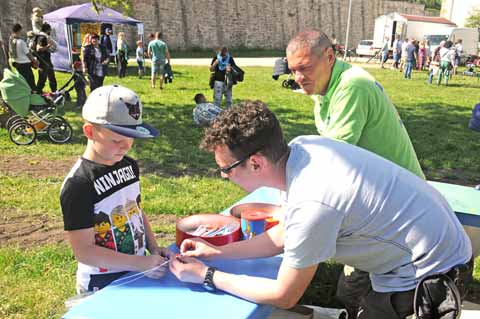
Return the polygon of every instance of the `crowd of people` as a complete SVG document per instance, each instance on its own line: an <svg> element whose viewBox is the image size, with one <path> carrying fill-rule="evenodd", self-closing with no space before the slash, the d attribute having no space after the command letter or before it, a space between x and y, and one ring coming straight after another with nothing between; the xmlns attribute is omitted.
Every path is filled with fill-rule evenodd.
<svg viewBox="0 0 480 319"><path fill-rule="evenodd" d="M412 75L412 70L428 71L428 83L432 84L434 77L437 77L436 85L440 85L443 77L445 80L445 85L448 85L449 80L452 76L457 74L457 70L464 52L463 51L463 39L457 39L455 43L449 40L441 41L438 46L432 50L428 40L423 40L419 41L413 38L402 40L399 35L396 35L391 48L393 57L392 68L404 73L404 79L411 79ZM382 54L381 61L381 67L384 68L384 63L388 60L390 48L390 38L386 37L381 50Z"/></svg>

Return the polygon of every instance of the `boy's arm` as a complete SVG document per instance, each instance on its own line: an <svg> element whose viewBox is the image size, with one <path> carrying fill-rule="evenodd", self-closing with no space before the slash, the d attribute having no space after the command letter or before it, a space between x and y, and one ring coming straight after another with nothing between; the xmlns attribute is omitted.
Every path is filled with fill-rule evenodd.
<svg viewBox="0 0 480 319"><path fill-rule="evenodd" d="M128 271L136 271L141 272L150 269L163 263L165 260L162 256L158 255L143 256L124 254L95 244L95 236L93 228L67 231L68 237L74 254L77 260L78 261L91 266L112 269Z"/></svg>

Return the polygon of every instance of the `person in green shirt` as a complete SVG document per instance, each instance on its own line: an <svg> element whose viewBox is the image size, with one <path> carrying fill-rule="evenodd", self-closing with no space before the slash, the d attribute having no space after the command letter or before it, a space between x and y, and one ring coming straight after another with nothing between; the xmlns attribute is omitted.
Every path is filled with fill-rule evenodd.
<svg viewBox="0 0 480 319"><path fill-rule="evenodd" d="M406 130L395 107L381 85L368 73L362 69L336 59L330 39L324 32L317 30L307 30L299 33L289 42L286 51L289 68L295 76L295 80L307 94L311 96L315 103L314 111L315 119L315 124L320 135L339 140L364 148L407 169L421 178L425 179L413 146ZM344 272L340 277L337 287L337 297L345 306L350 318L356 318L359 301L372 287L367 273L360 270L345 266Z"/></svg>
<svg viewBox="0 0 480 319"><path fill-rule="evenodd" d="M155 35L155 39L148 43L148 56L152 59L151 80L151 87L155 89L156 83L156 78L157 74L160 75L160 89L163 89L164 77L164 71L166 60L169 65L170 63L170 55L167 44L161 40L162 36L162 33L156 31Z"/></svg>
<svg viewBox="0 0 480 319"><path fill-rule="evenodd" d="M319 134L359 146L377 154L409 170L421 178L425 178L408 134L401 120L395 107L381 85L368 73L362 69L336 59L329 39L323 32L315 30L309 30L300 33L289 42L287 49L288 66L295 76L296 81L306 93L311 96L315 103L314 112L316 126Z"/></svg>

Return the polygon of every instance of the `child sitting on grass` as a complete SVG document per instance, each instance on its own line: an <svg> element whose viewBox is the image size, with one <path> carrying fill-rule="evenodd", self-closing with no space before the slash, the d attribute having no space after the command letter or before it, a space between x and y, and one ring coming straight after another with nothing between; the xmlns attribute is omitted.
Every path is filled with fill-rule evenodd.
<svg viewBox="0 0 480 319"><path fill-rule="evenodd" d="M196 103L196 106L193 111L193 119L195 124L199 126L207 126L224 110L212 103L207 102L206 98L203 93L199 93L195 95L194 99Z"/></svg>
<svg viewBox="0 0 480 319"><path fill-rule="evenodd" d="M82 115L84 120L83 131L88 140L86 148L82 156L73 167L63 182L60 199L65 229L74 254L78 262L77 277L77 294L100 290L129 271L141 272L152 269L146 276L153 278L158 278L164 275L167 266L158 267L168 259L168 250L159 248L147 218L140 208L141 197L140 193L139 170L136 161L126 155L131 148L135 138L151 138L158 135L158 131L142 122L142 106L139 98L132 90L116 85L99 87L91 92L83 108ZM146 255L147 249L150 254Z"/></svg>

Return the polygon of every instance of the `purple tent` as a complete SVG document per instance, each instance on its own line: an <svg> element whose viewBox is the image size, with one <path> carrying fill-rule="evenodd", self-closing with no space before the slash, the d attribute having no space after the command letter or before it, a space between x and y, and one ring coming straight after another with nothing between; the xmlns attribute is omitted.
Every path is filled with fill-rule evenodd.
<svg viewBox="0 0 480 319"><path fill-rule="evenodd" d="M137 26L139 33L143 33L143 26L142 22L124 15L114 10L105 7L100 9L98 15L91 3L87 3L79 5L75 5L62 8L44 15L44 21L49 23L52 27L52 34L55 38L58 44L57 50L52 55L52 60L55 70L64 71L70 71L72 63L72 49L73 41L72 24L77 23L99 23L124 24Z"/></svg>

